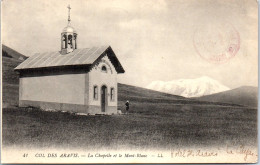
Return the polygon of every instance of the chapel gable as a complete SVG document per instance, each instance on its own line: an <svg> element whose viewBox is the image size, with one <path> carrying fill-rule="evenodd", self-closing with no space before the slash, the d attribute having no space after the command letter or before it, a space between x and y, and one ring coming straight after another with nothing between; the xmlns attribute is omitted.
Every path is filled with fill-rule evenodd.
<svg viewBox="0 0 260 165"><path fill-rule="evenodd" d="M112 63L107 55L106 55L98 61L97 62L94 66L93 69L94 67L95 71L108 74L116 74L117 72L114 65Z"/></svg>

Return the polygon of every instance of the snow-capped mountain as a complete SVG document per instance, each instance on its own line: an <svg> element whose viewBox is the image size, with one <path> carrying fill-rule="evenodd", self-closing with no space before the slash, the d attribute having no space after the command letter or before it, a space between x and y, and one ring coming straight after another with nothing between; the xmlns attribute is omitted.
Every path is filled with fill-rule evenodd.
<svg viewBox="0 0 260 165"><path fill-rule="evenodd" d="M186 97L198 97L206 95L208 95L225 91L230 90L229 88L223 85L219 82L209 77L204 76L199 78L193 79L182 79L165 82L163 81L154 81L147 86L146 88L158 91Z"/></svg>

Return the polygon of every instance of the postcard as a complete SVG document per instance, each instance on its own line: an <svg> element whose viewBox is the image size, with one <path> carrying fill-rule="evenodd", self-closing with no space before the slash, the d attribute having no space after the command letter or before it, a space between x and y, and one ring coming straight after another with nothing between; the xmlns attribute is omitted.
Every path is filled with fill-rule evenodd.
<svg viewBox="0 0 260 165"><path fill-rule="evenodd" d="M258 159L257 123L258 97L258 1L252 0L134 0L1 0L2 75L1 134L1 163L82 163L86 164L91 163L256 163Z"/></svg>

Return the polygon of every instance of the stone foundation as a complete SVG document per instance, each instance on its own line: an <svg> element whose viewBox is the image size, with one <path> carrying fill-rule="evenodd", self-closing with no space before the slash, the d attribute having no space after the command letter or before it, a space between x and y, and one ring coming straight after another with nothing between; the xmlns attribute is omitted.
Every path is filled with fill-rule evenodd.
<svg viewBox="0 0 260 165"><path fill-rule="evenodd" d="M63 103L49 102L35 101L23 100L19 100L19 106L22 107L26 107L30 106L39 108L44 109L52 109L57 110L74 112L78 113L93 114L116 114L117 112L117 106L107 106L105 112L101 112L101 106L89 105L71 104Z"/></svg>

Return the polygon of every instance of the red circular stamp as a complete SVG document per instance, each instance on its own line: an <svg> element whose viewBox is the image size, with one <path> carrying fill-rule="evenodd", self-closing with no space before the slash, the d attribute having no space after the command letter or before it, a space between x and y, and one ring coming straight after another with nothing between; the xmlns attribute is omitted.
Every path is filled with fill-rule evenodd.
<svg viewBox="0 0 260 165"><path fill-rule="evenodd" d="M209 24L211 25L205 25L200 27L196 30L195 30L193 38L193 44L196 51L202 58L210 62L215 63L223 63L234 57L239 50L240 46L240 38L239 34L236 30L231 24L217 25Z"/></svg>

